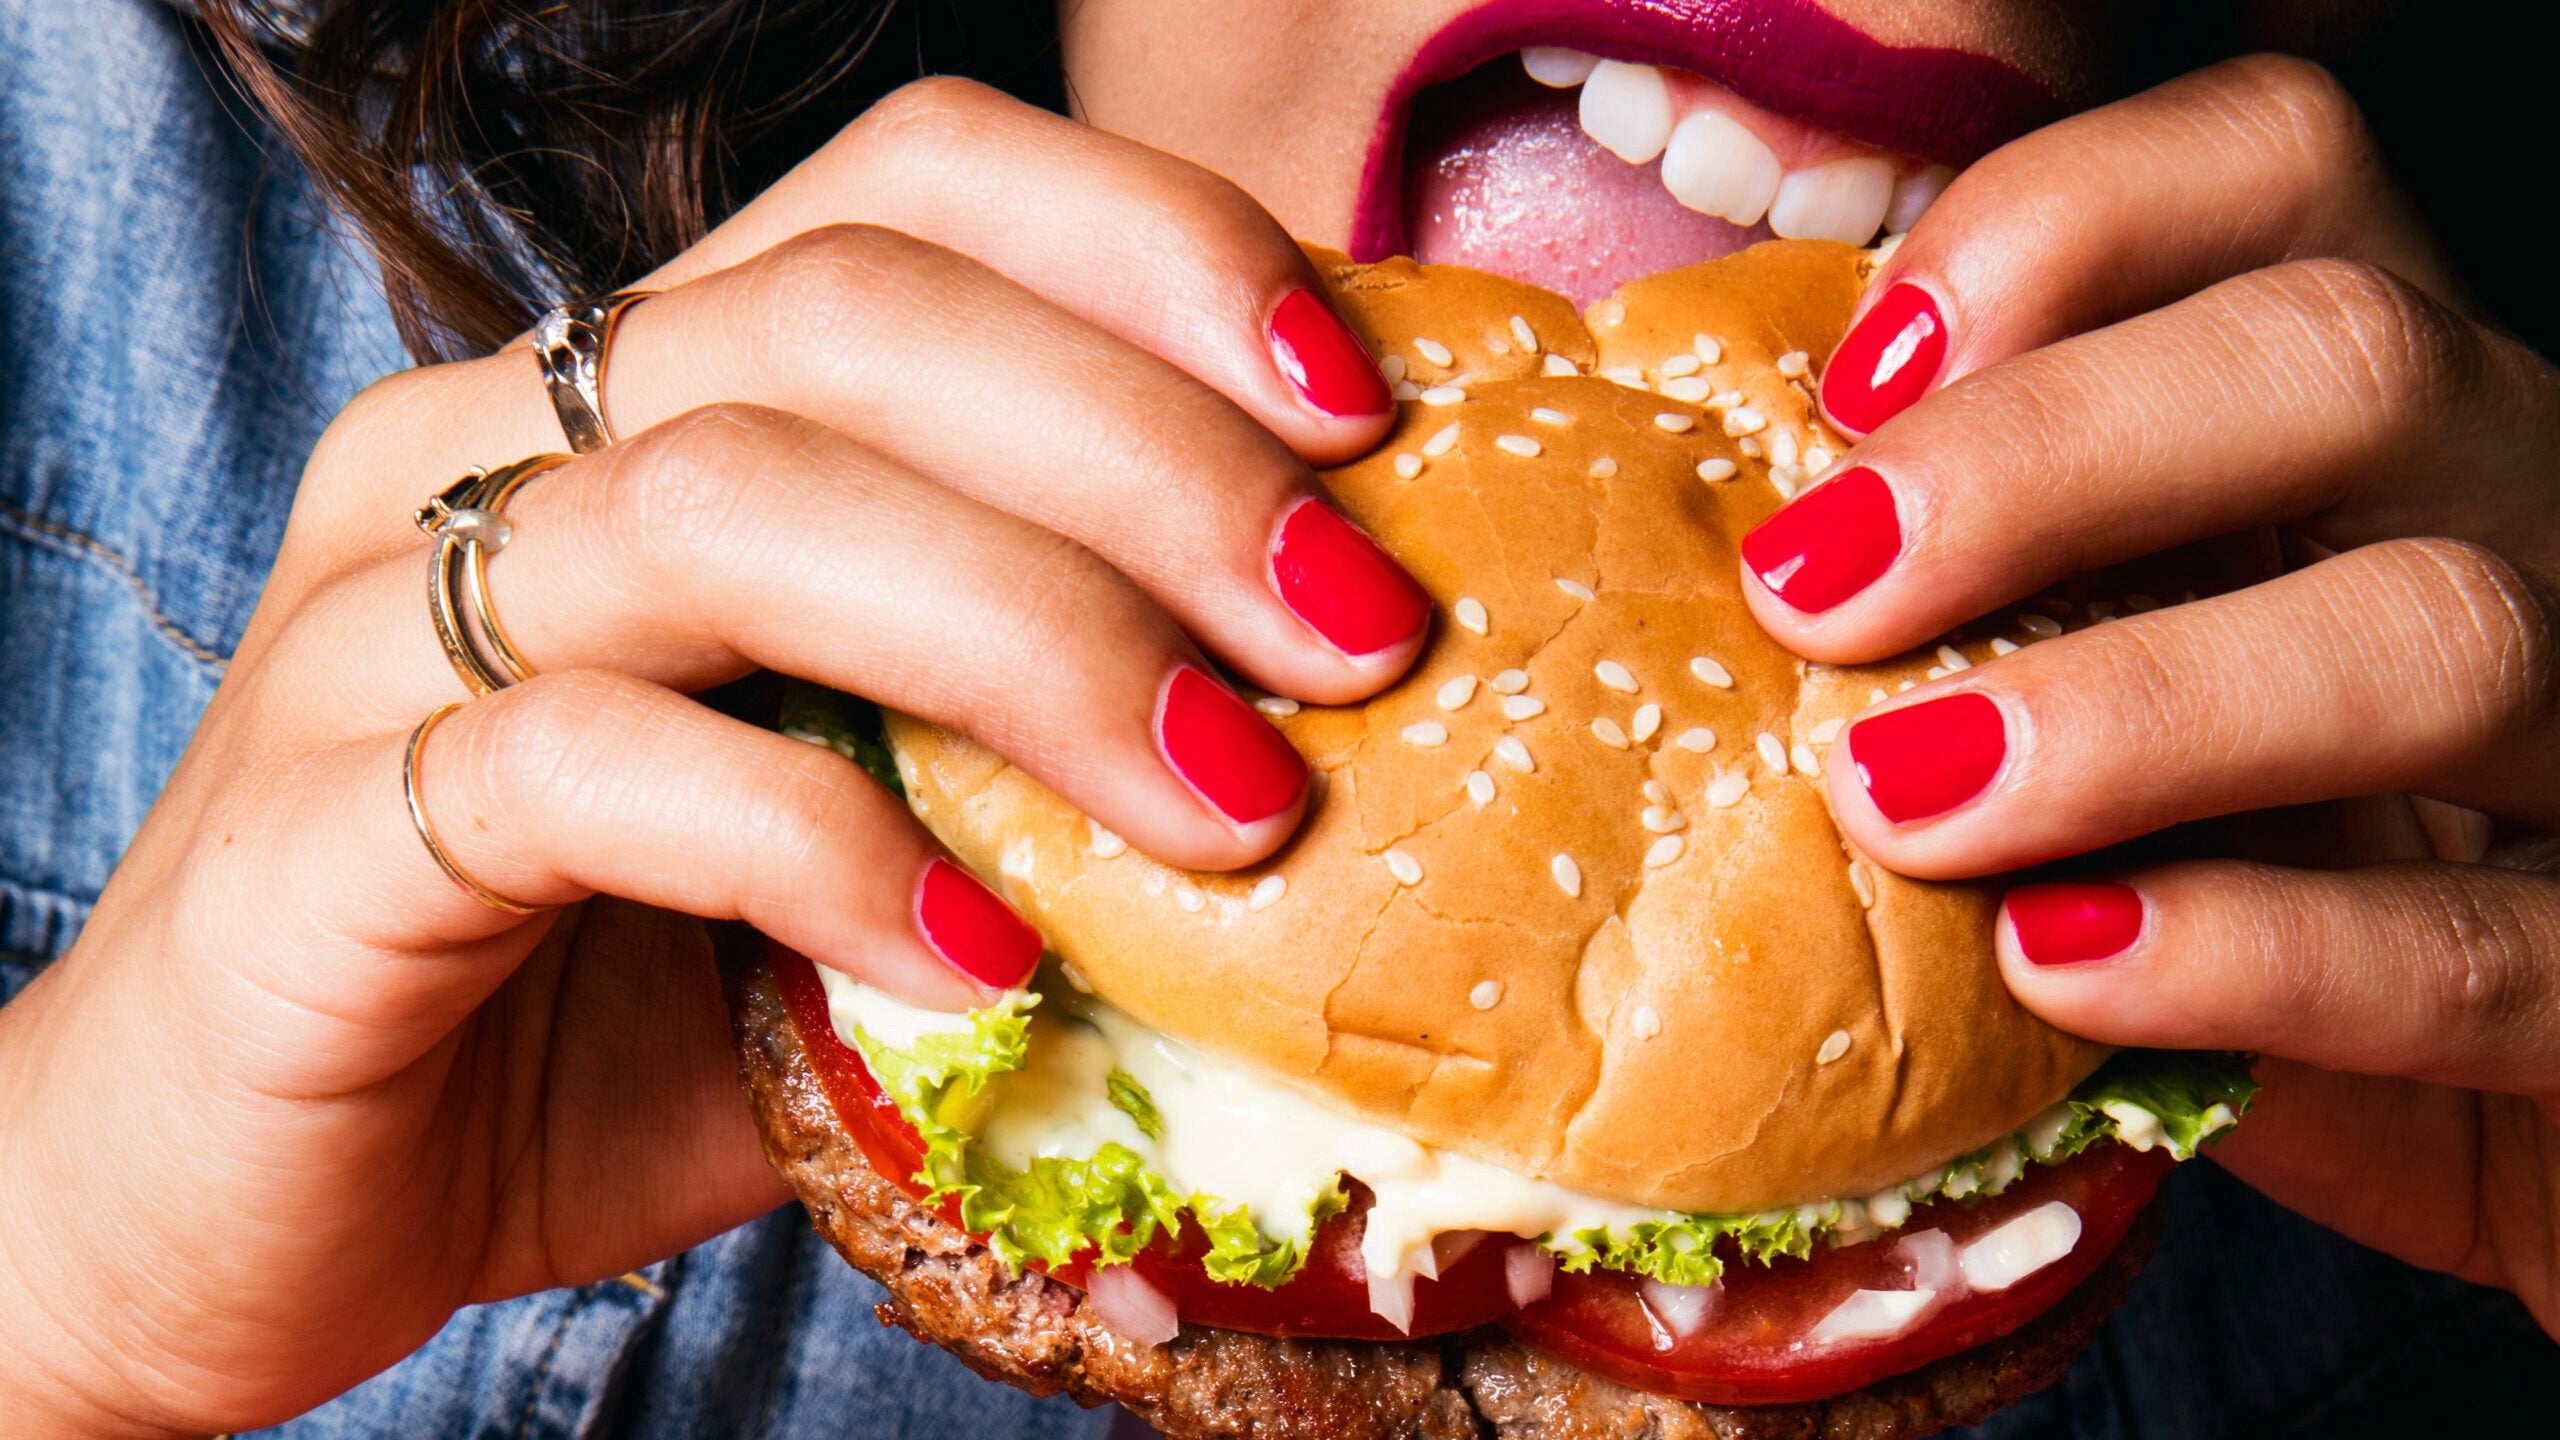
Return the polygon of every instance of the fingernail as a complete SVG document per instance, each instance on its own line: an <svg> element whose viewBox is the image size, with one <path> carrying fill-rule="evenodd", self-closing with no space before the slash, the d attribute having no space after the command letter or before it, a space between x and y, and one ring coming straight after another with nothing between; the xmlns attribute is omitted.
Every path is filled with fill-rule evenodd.
<svg viewBox="0 0 2560 1440"><path fill-rule="evenodd" d="M1302 287L1283 298L1273 313L1267 335L1276 366L1312 407L1335 417L1373 415L1386 411L1393 402L1387 383L1363 344L1316 292Z"/></svg>
<svg viewBox="0 0 2560 1440"><path fill-rule="evenodd" d="M2130 886L2109 882L2072 882L2027 886L2009 891L2003 902L2021 953L2036 965L2063 965L2107 958L2125 951L2139 937L2146 915L2141 895Z"/></svg>
<svg viewBox="0 0 2560 1440"><path fill-rule="evenodd" d="M927 864L916 891L915 916L927 945L956 969L984 985L1003 990L1019 985L1036 965L1042 949L1042 936L1002 899L962 867L938 857Z"/></svg>
<svg viewBox="0 0 2560 1440"><path fill-rule="evenodd" d="M1801 613L1827 611L1858 593L1886 571L1900 552L1901 534L1893 492L1875 471L1860 466L1839 475L1784 506L1746 536L1740 548L1745 564L1773 594Z"/></svg>
<svg viewBox="0 0 2560 1440"><path fill-rule="evenodd" d="M1158 741L1169 764L1194 790L1231 821L1242 826L1264 819L1292 805L1305 788L1308 767L1293 746L1244 700L1194 667L1186 664L1175 670L1159 704Z"/></svg>
<svg viewBox="0 0 2560 1440"><path fill-rule="evenodd" d="M1903 823L1941 814L1975 797L1989 784L2005 757L2005 723L1998 705L1983 694L1969 692L1916 704L1858 721L1848 732L1847 741L1855 773L1877 809L1890 821Z"/></svg>
<svg viewBox="0 0 2560 1440"><path fill-rule="evenodd" d="M1285 519L1272 552L1271 567L1278 593L1289 609L1349 657L1365 656L1406 641L1421 631L1430 617L1431 598L1376 542L1325 503L1308 498Z"/></svg>
<svg viewBox="0 0 2560 1440"><path fill-rule="evenodd" d="M1918 285L1898 282L1845 335L1824 370L1819 394L1826 413L1845 429L1861 434L1873 431L1921 397L1938 373L1946 354L1947 331L1932 297Z"/></svg>

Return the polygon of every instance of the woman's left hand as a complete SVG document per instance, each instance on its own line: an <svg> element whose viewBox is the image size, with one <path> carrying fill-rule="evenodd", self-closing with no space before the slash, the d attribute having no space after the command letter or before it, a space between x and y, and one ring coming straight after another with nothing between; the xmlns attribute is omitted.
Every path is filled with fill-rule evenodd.
<svg viewBox="0 0 2560 1440"><path fill-rule="evenodd" d="M2395 792L2315 821L2374 864L2318 870L2229 861L2168 863L2090 883L2013 888L1998 923L2002 965L2019 999L2060 1027L2116 1044L2260 1050L2261 1106L2214 1156L2283 1204L2404 1259L2512 1290L2560 1333L2560 884L2533 843L2491 849L2485 814L2524 833L2560 830L2560 373L2474 314L2337 82L2303 62L2253 58L2222 65L2019 140L1961 177L1888 261L1822 380L1826 411L1862 441L1834 477L1777 515L1743 547L1753 608L1774 635L1809 658L1846 663L1897 653L2073 573L2233 531L2276 526L2312 564L2238 592L2078 630L1879 703L1834 746L1828 790L1851 840L1887 867L1924 878L1984 875L2093 849L2188 819Z"/></svg>

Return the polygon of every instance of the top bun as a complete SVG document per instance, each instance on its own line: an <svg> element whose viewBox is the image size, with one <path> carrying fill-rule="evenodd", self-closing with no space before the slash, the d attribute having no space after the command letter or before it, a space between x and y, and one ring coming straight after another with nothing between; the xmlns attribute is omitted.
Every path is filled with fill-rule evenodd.
<svg viewBox="0 0 2560 1440"><path fill-rule="evenodd" d="M2007 628L1876 666L1826 667L1798 660L1759 630L1742 599L1737 542L1844 446L1820 424L1812 389L1873 261L1838 243L1775 242L1630 285L1581 317L1559 296L1478 272L1395 260L1365 267L1316 251L1340 311L1425 392L1378 450L1324 476L1333 494L1436 598L1436 631L1409 677L1363 706L1307 707L1275 721L1319 774L1304 828L1268 862L1229 875L1183 872L1107 841L1059 797L962 736L895 715L888 730L917 815L1034 920L1077 978L1148 1025L1253 1065L1330 1105L1513 1171L1614 1200L1731 1213L1877 1190L2012 1132L2095 1068L2107 1051L2051 1029L2011 1000L1993 962L1994 888L1907 881L1851 852L1830 818L1818 768L1843 720L1961 652L1968 664L2036 634ZM1497 677L1517 669L1541 712L1509 719ZM1445 743L1408 738L1422 724L1446 728Z"/></svg>

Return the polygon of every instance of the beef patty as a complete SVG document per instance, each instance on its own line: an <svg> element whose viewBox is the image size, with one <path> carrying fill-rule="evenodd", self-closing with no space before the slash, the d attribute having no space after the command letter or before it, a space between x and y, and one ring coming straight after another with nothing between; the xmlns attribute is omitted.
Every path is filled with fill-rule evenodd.
<svg viewBox="0 0 2560 1440"><path fill-rule="evenodd" d="M1910 1440L1976 1421L2055 1381L2127 1290L2160 1232L2156 1201L2111 1258L2060 1303L2009 1336L1845 1395L1797 1404L1733 1408L1651 1396L1587 1374L1490 1328L1410 1342L1288 1340L1188 1325L1164 1346L1143 1346L1116 1335L1090 1313L1079 1290L1034 1273L1010 1271L988 1251L877 1174L839 1124L768 968L760 962L726 967L743 1081L754 1102L769 1159L795 1189L821 1237L889 1292L878 1318L953 1352L979 1374L1042 1396L1063 1392L1088 1406L1116 1400L1178 1440L1715 1440Z"/></svg>

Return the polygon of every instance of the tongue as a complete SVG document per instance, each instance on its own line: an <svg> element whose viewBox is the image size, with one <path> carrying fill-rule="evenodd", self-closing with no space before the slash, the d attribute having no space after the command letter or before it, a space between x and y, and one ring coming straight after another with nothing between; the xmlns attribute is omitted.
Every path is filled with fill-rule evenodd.
<svg viewBox="0 0 2560 1440"><path fill-rule="evenodd" d="M1541 87L1520 73L1516 58L1504 57L1460 80L1417 96L1403 174L1406 229L1415 258L1427 263L1468 265L1556 291L1585 307L1631 279L1730 253L1771 236L1765 225L1745 228L1685 209L1663 189L1657 165L1629 165L1591 140L1577 123L1578 92Z"/></svg>

